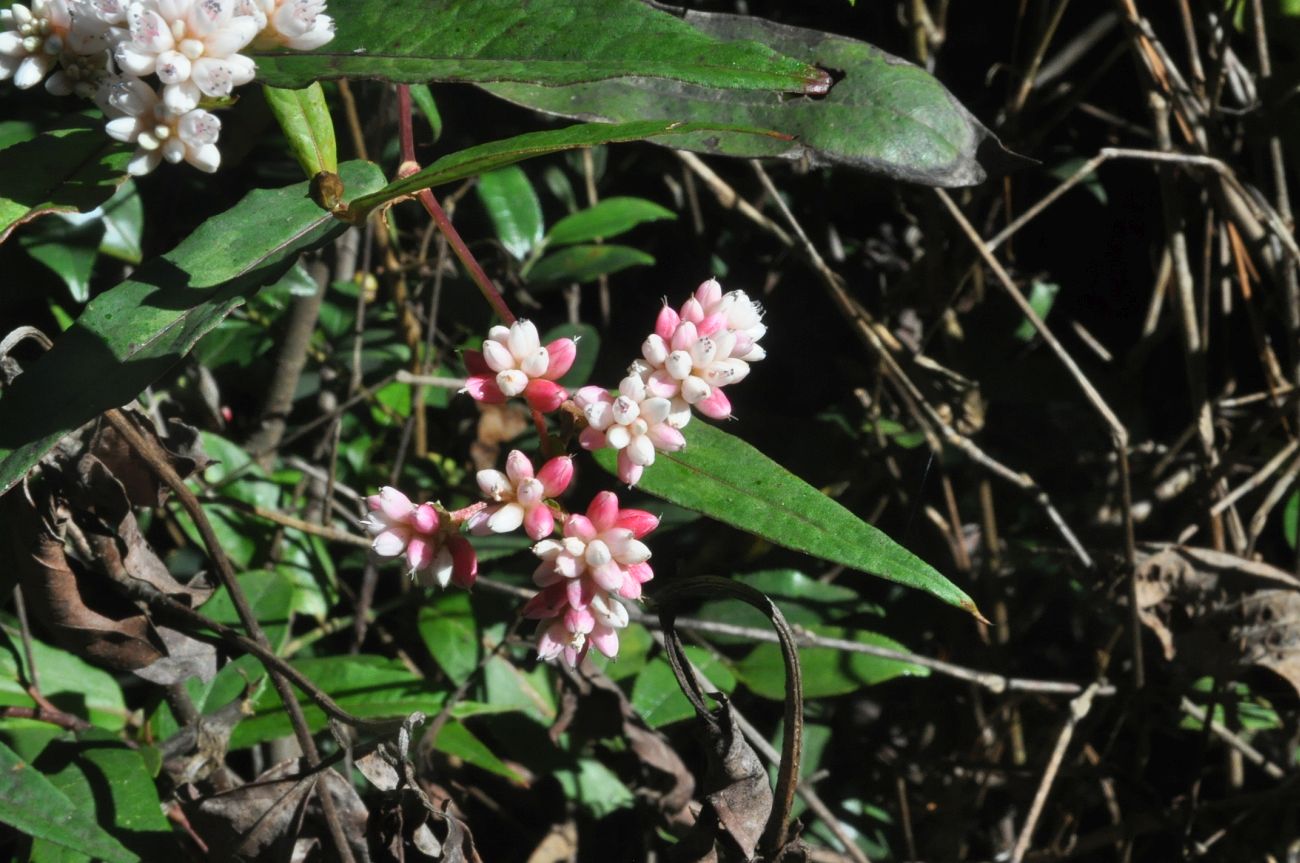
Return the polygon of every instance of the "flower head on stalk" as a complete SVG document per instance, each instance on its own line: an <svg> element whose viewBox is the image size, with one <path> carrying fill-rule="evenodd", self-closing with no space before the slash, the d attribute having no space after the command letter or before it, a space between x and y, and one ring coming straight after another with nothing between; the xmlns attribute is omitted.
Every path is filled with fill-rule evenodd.
<svg viewBox="0 0 1300 863"><path fill-rule="evenodd" d="M593 644L604 656L615 657L619 647L618 631L628 626L628 612L618 598L639 599L642 584L654 577L649 563L650 551L641 540L657 526L659 519L646 511L619 507L616 495L604 491L594 498L585 515L571 514L566 518L562 539L540 541L533 550L542 560L533 577L542 590L524 607L523 616L539 620L537 649L540 657L547 660L563 655L567 663L576 666Z"/></svg>
<svg viewBox="0 0 1300 863"><path fill-rule="evenodd" d="M466 350L464 356L469 375L464 389L476 400L488 403L500 403L511 397L523 396L533 409L543 412L555 411L568 396L567 391L555 382L569 370L576 355L576 343L570 338L560 338L542 347L536 326L530 321L518 320L509 327L493 326L480 351Z"/></svg>
<svg viewBox="0 0 1300 863"><path fill-rule="evenodd" d="M642 378L636 374L629 374L621 383L616 397L601 387L593 386L584 387L577 392L573 401L583 412L588 424L579 438L582 447L591 450L609 447L618 451L618 477L631 486L639 481L645 467L654 462L656 451L673 452L685 447L685 440L674 420L674 406L668 398L653 396Z"/></svg>
<svg viewBox="0 0 1300 863"><path fill-rule="evenodd" d="M767 330L761 322L762 309L741 290L723 293L717 280L710 279L700 285L678 312L665 304L656 321L655 330L642 345L642 359L633 362L632 371L643 378L651 395L669 399L674 403L674 425L684 426L690 417L689 406L712 418L723 419L731 416L731 403L722 388L743 380L749 374L749 363L762 359L766 354L757 342Z"/></svg>
<svg viewBox="0 0 1300 863"><path fill-rule="evenodd" d="M511 532L522 524L529 538L539 541L554 531L554 515L546 500L560 495L566 490L573 477L572 459L567 456L558 456L547 461L535 475L532 463L522 451L514 450L508 455L505 472L490 469L477 472L477 481L484 495L494 503L470 517L466 526L476 535Z"/></svg>
<svg viewBox="0 0 1300 863"><path fill-rule="evenodd" d="M183 113L197 107L202 97L222 98L229 95L234 87L250 82L255 74L254 61L238 52L250 43L260 27L253 15L236 14L236 0L138 0L128 6L127 15L130 37L116 46L115 58L124 71L137 76L156 74L163 85L163 101L173 113Z"/></svg>
<svg viewBox="0 0 1300 863"><path fill-rule="evenodd" d="M110 45L110 27L108 23L92 15L73 14L81 9L65 0L34 0L28 5L15 3L0 12L0 80L12 79L16 88L25 89L35 86L54 68L64 55L87 54L105 51Z"/></svg>
<svg viewBox="0 0 1300 863"><path fill-rule="evenodd" d="M312 50L329 42L334 37L334 23L331 17L325 14L325 0L237 0L236 13L251 15L257 19L260 28L251 46L258 49L290 48L296 50Z"/></svg>
<svg viewBox="0 0 1300 863"><path fill-rule="evenodd" d="M380 492L367 498L367 505L371 511L362 523L373 537L372 550L381 557L405 557L409 574L423 586L447 587L450 582L468 590L477 578L477 559L471 544L457 532L456 525L431 503L415 504L403 493L391 487L382 487Z"/></svg>
<svg viewBox="0 0 1300 863"><path fill-rule="evenodd" d="M120 77L104 85L105 101L109 109L120 116L107 123L106 130L110 137L137 145L137 150L127 166L128 173L139 176L149 173L165 159L173 163L184 161L208 173L217 171L221 156L216 144L221 128L221 121L208 111L198 108L179 114L170 111L151 88L138 78Z"/></svg>

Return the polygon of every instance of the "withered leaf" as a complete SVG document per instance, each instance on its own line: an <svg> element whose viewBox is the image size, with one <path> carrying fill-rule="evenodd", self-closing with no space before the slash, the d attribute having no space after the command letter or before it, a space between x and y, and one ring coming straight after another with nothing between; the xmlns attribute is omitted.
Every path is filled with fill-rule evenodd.
<svg viewBox="0 0 1300 863"><path fill-rule="evenodd" d="M1198 674L1232 676L1253 665L1269 669L1284 679L1300 694L1300 580L1278 568L1227 553L1201 549L1173 546L1144 548L1139 556L1135 588L1139 618L1158 637L1167 661L1177 656Z"/></svg>
<svg viewBox="0 0 1300 863"><path fill-rule="evenodd" d="M368 863L370 857L366 839L366 825L369 813L350 783L331 768L303 775L299 761L294 759L279 763L250 783L230 791L182 803L190 824L209 847L209 858L213 860L290 859L300 841L317 841L326 846L333 843L321 811L319 794L329 793L354 857L360 863Z"/></svg>

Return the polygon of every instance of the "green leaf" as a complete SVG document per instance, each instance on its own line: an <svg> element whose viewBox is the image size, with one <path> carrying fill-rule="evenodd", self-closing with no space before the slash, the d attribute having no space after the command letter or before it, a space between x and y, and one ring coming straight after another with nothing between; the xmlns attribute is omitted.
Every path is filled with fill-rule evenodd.
<svg viewBox="0 0 1300 863"><path fill-rule="evenodd" d="M584 282L593 281L603 275L609 275L634 266L655 264L655 260L652 256L637 249L620 245L577 245L566 247L541 259L525 275L530 283L559 282Z"/></svg>
<svg viewBox="0 0 1300 863"><path fill-rule="evenodd" d="M98 825L89 811L77 806L35 767L19 758L11 749L0 742L0 784L5 790L0 796L0 822L5 823L34 838L47 840L67 848L113 863L135 863L139 858Z"/></svg>
<svg viewBox="0 0 1300 863"><path fill-rule="evenodd" d="M803 682L803 696L808 699L841 695L904 675L928 676L928 669L914 664L830 648L801 647L799 653ZM777 644L764 643L757 646L735 666L736 674L749 689L760 696L776 700L785 700L783 659ZM823 626L805 627L815 634L906 652L905 647L884 636L870 632Z"/></svg>
<svg viewBox="0 0 1300 863"><path fill-rule="evenodd" d="M655 203L644 199L631 197L613 197L602 201L591 207L563 218L553 226L546 236L547 243L552 246L589 242L595 239L610 239L623 233L644 222L677 218L673 212Z"/></svg>
<svg viewBox="0 0 1300 863"><path fill-rule="evenodd" d="M33 137L0 149L0 243L4 242L16 226L44 214L60 212L86 212L107 201L126 178L125 169L130 157L130 149L108 137L103 130L103 119L95 110L63 116Z"/></svg>
<svg viewBox="0 0 1300 863"><path fill-rule="evenodd" d="M1282 526L1286 542L1295 550L1297 543L1298 523L1300 523L1300 490L1291 495L1284 509Z"/></svg>
<svg viewBox="0 0 1300 863"><path fill-rule="evenodd" d="M541 662L530 671L525 671L522 663L514 661L504 656L495 655L486 663L483 677L487 703L498 709L516 709L524 712L546 725L553 723L557 714L557 708L553 694L548 667Z"/></svg>
<svg viewBox="0 0 1300 863"><path fill-rule="evenodd" d="M516 783L522 783L523 779L494 753L461 722L447 722L439 731L434 744L435 748Z"/></svg>
<svg viewBox="0 0 1300 863"><path fill-rule="evenodd" d="M540 202L526 174L517 166L513 165L484 174L480 179L476 191L488 212L500 240L507 251L518 260L524 260L532 249L543 239L543 219Z"/></svg>
<svg viewBox="0 0 1300 863"><path fill-rule="evenodd" d="M451 680L458 685L464 683L477 667L481 657L481 641L468 594L464 592L444 592L419 610L418 630L430 654Z"/></svg>
<svg viewBox="0 0 1300 863"><path fill-rule="evenodd" d="M362 718L407 716L416 710L435 716L445 703L447 692L431 689L427 681L411 672L400 661L369 655L341 655L328 657L295 659L292 664L335 700L342 708ZM235 727L230 743L231 749L239 749L293 733L282 703L273 688L266 686L254 702L254 714ZM327 725L325 714L304 695L300 695L303 712L313 733ZM451 711L452 718L461 718L482 713L498 712L494 707L463 699Z"/></svg>
<svg viewBox="0 0 1300 863"><path fill-rule="evenodd" d="M119 838L130 850L145 860L157 860L175 852L170 826L163 814L153 776L139 751L129 748L110 733L93 729L78 735L78 740L57 740L50 744L35 761L33 767L45 773L55 787L68 797L74 807L84 813L94 813L102 828ZM48 859L45 852L61 845L46 846L47 840L36 840L33 844L32 860ZM70 855L60 852L52 857L67 861ZM77 859L90 859L77 854Z"/></svg>
<svg viewBox="0 0 1300 863"><path fill-rule="evenodd" d="M66 652L33 638L31 642L33 658L39 672L42 694L59 708L86 719L95 725L112 730L122 730L129 714L120 687L111 675ZM33 701L19 682L19 660L23 669L22 679L31 680L25 654L21 647L21 634L15 622L5 619L0 625L0 635L10 643L0 650L0 705L35 706Z"/></svg>
<svg viewBox="0 0 1300 863"><path fill-rule="evenodd" d="M689 718L695 715L694 709L683 693L667 660L660 656L649 662L637 677L632 689L631 704L651 727L658 727ZM707 677L714 686L730 694L736 685L736 679L731 670L717 655L703 648L686 645L685 650L693 665Z"/></svg>
<svg viewBox="0 0 1300 863"><path fill-rule="evenodd" d="M685 22L711 37L757 39L779 51L844 75L823 99L790 99L775 93L726 91L706 86L647 79L618 79L560 87L540 87L524 84L496 84L485 88L504 99L554 115L611 122L650 118L713 122L774 129L792 137L785 140L756 138L725 133L696 134L660 142L704 153L751 158L778 157L820 165L848 165L901 180L939 186L964 186L979 183L986 177L976 152L993 136L928 72L863 42L814 30L792 27L746 16L687 11Z"/></svg>
<svg viewBox="0 0 1300 863"><path fill-rule="evenodd" d="M349 218L356 223L376 208L390 201L436 186L468 178L531 158L578 148L664 137L673 138L693 132L722 129L716 125L655 121L639 121L614 125L601 123L581 124L553 130L529 133L472 147L443 157L416 174L393 182L373 194L364 194L349 203ZM739 134L770 135L764 130L728 126L724 128Z"/></svg>
<svg viewBox="0 0 1300 863"><path fill-rule="evenodd" d="M253 570L241 574L237 577L255 617L264 629L272 649L278 653L283 647L289 634L291 609L295 589L292 581L279 571L271 570ZM224 586L217 590L202 607L203 613L218 622L237 627L242 625L232 600Z"/></svg>
<svg viewBox="0 0 1300 863"><path fill-rule="evenodd" d="M272 87L263 87L266 100L283 131L293 153L309 179L322 171L337 173L337 151L333 123L322 87L317 81L302 89L283 89Z"/></svg>
<svg viewBox="0 0 1300 863"><path fill-rule="evenodd" d="M691 28L675 16L634 0L535 0L525 5L513 0L389 0L383 3L355 4L338 17L335 39L312 53L248 52L256 61L259 80L277 87L301 87L321 78L372 78L403 83L517 81L554 85L632 75L661 77L711 86L797 92L820 92L830 82L826 73L753 42L723 44Z"/></svg>
<svg viewBox="0 0 1300 863"><path fill-rule="evenodd" d="M591 758L580 758L576 769L563 769L555 771L554 775L564 792L565 798L579 802L596 818L603 818L620 809L629 809L635 805L636 798L615 774L601 762Z"/></svg>
<svg viewBox="0 0 1300 863"><path fill-rule="evenodd" d="M442 119L431 91L427 84L411 84L410 89L412 100L424 116L430 127L433 144L438 141L442 133Z"/></svg>
<svg viewBox="0 0 1300 863"><path fill-rule="evenodd" d="M84 303L89 299L91 274L105 228L97 221L81 226L74 226L51 219L44 221L19 236L19 244L30 256L46 266L63 280L75 302Z"/></svg>
<svg viewBox="0 0 1300 863"><path fill-rule="evenodd" d="M785 569L756 572L735 578L776 600L788 623L794 626L812 626L840 621L850 616L881 613L878 607L865 601L852 589L842 585L819 582L796 570ZM770 623L763 613L749 605L725 600L713 600L703 604L695 615L702 619L764 630L770 629ZM753 641L744 637L712 633L710 639L718 644L745 644Z"/></svg>
<svg viewBox="0 0 1300 863"><path fill-rule="evenodd" d="M134 181L128 180L123 183L109 200L98 209L102 212L104 235L99 248L100 252L131 264L139 264L143 259L142 243L144 206Z"/></svg>
<svg viewBox="0 0 1300 863"><path fill-rule="evenodd" d="M782 546L925 591L946 602L979 616L975 603L935 569L813 487L792 474L747 443L697 419L684 429L687 447L676 453L658 453L654 464L646 469L638 487L642 490L701 513ZM616 473L616 451L604 448L595 454L598 462L610 473Z"/></svg>
<svg viewBox="0 0 1300 863"><path fill-rule="evenodd" d="M73 327L61 335L45 355L29 366L0 399L0 493L7 490L63 435L107 409L124 405L181 359L190 348L248 295L282 275L300 253L336 237L346 226L310 202L305 183L281 189L253 191L233 208L208 220L171 252L140 267L131 278L92 300ZM347 186L357 190L376 189L383 181L377 166L358 162L340 167ZM15 147L0 151L0 158L13 151Z"/></svg>
<svg viewBox="0 0 1300 863"><path fill-rule="evenodd" d="M1050 312L1060 288L1059 284L1048 282L1038 279L1032 279L1029 303L1040 319L1045 319ZM1014 332L1014 337L1021 341L1029 341L1033 339L1037 332L1033 324L1025 317Z"/></svg>

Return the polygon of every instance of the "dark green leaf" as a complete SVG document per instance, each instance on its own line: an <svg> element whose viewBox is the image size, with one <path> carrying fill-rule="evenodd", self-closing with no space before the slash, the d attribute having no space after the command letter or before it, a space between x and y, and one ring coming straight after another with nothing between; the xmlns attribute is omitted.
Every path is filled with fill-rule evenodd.
<svg viewBox="0 0 1300 863"><path fill-rule="evenodd" d="M333 123L322 87L317 81L301 89L263 88L265 97L284 134L295 157L309 178L323 171L337 173L337 151Z"/></svg>
<svg viewBox="0 0 1300 863"><path fill-rule="evenodd" d="M1040 319L1045 319L1050 312L1060 288L1059 284L1038 279L1033 279L1031 285L1029 303ZM1015 337L1022 341L1029 341L1034 338L1037 332L1033 324L1025 317L1014 332Z"/></svg>
<svg viewBox="0 0 1300 863"><path fill-rule="evenodd" d="M28 254L51 270L62 279L75 303L84 303L89 299L90 279L104 230L103 225L96 221L83 226L73 226L51 219L42 222L19 236L19 243Z"/></svg>
<svg viewBox="0 0 1300 863"><path fill-rule="evenodd" d="M799 653L803 679L803 692L805 699L841 695L904 675L927 676L928 668L865 654L826 648L801 647ZM757 646L735 666L736 674L750 690L763 697L779 700L785 699L784 667L779 645L765 643ZM816 634L906 652L905 647L886 637L875 633L843 629L838 627L811 626L806 628Z"/></svg>
<svg viewBox="0 0 1300 863"><path fill-rule="evenodd" d="M87 663L67 652L31 639L33 659L39 671L42 694L58 707L106 729L121 730L129 714L120 687L111 675ZM30 680L18 626L6 619L0 626L0 704L30 707L35 705L20 682L18 660L23 664L23 679Z"/></svg>
<svg viewBox="0 0 1300 863"><path fill-rule="evenodd" d="M520 710L548 725L556 719L557 711L548 666L540 664L530 671L525 671L523 664L497 654L485 664L483 677L487 703L495 708Z"/></svg>
<svg viewBox="0 0 1300 863"><path fill-rule="evenodd" d="M928 564L742 440L697 419L684 429L688 447L678 453L658 453L654 464L646 469L639 488L785 547L922 590L978 616L978 609L969 597ZM617 453L607 448L596 453L597 461L613 474Z"/></svg>
<svg viewBox="0 0 1300 863"><path fill-rule="evenodd" d="M683 135L693 132L723 128L708 124L687 124L659 121L638 121L615 125L596 123L576 125L554 130L529 133L472 147L443 157L417 173L389 184L377 192L353 199L349 207L350 219L357 221L387 202L433 187L478 175L534 157L595 145ZM771 134L763 130L727 126L733 133L763 136Z"/></svg>
<svg viewBox="0 0 1300 863"><path fill-rule="evenodd" d="M0 244L5 240L16 226L40 215L58 212L83 212L93 209L111 197L118 185L126 179L125 169L130 157L130 149L108 137L103 130L103 119L94 111L65 115L33 137L0 150Z"/></svg>
<svg viewBox="0 0 1300 863"><path fill-rule="evenodd" d="M254 615L266 633L273 650L278 651L283 647L289 632L291 606L294 595L294 585L283 573L272 570L253 570L238 575L238 581L243 589ZM202 607L204 614L219 622L236 627L240 626L240 618L229 595L223 585Z"/></svg>
<svg viewBox="0 0 1300 863"><path fill-rule="evenodd" d="M428 651L447 676L458 685L464 683L477 667L481 656L480 638L468 594L463 592L445 592L420 609L418 629Z"/></svg>
<svg viewBox="0 0 1300 863"><path fill-rule="evenodd" d="M139 858L99 826L94 820L93 812L77 806L34 766L22 760L10 749L0 742L0 776L4 791L0 796L0 820L35 838L48 840L57 844L112 863L135 863Z"/></svg>
<svg viewBox="0 0 1300 863"><path fill-rule="evenodd" d="M439 731L434 745L437 750L459 758L469 763L517 783L521 783L523 778L498 757L476 736L462 723L453 721L445 724Z"/></svg>
<svg viewBox="0 0 1300 863"><path fill-rule="evenodd" d="M437 142L442 133L442 120L430 88L425 84L411 84L410 89L412 100L424 116L430 127L433 143Z"/></svg>
<svg viewBox="0 0 1300 863"><path fill-rule="evenodd" d="M610 245L578 245L566 247L541 259L526 274L527 281L534 283L555 282L584 282L593 281L603 275L609 275L634 266L655 264L655 260L652 256L637 249L626 246Z"/></svg>
<svg viewBox="0 0 1300 863"><path fill-rule="evenodd" d="M588 242L599 238L608 239L623 233L644 222L677 218L673 212L655 203L644 199L631 197L613 197L604 200L589 208L567 216L555 224L547 234L546 239L550 246Z"/></svg>
<svg viewBox="0 0 1300 863"><path fill-rule="evenodd" d="M683 694L668 661L661 656L650 661L636 678L631 695L631 704L651 727L658 727L695 716L694 708ZM736 680L731 670L716 654L699 647L687 646L685 650L693 665L703 673L720 690L730 694L734 689Z"/></svg>
<svg viewBox="0 0 1300 863"><path fill-rule="evenodd" d="M576 769L560 769L553 774L563 790L566 799L577 801L596 818L603 818L620 809L633 808L637 799L618 776L601 762L592 758L581 758Z"/></svg>
<svg viewBox="0 0 1300 863"><path fill-rule="evenodd" d="M429 682L413 673L399 661L376 656L361 655L337 656L294 660L293 664L345 709L357 716L365 718L406 716L416 710L435 716L445 703L447 692L431 688ZM266 686L255 701L254 714L235 727L230 748L237 749L293 733L282 704L273 688ZM453 719L494 711L493 707L469 700L460 700L451 711ZM304 696L300 696L304 714L313 732L326 726L326 715Z"/></svg>
<svg viewBox="0 0 1300 863"><path fill-rule="evenodd" d="M1291 495L1284 509L1282 526L1286 540L1292 548L1296 548L1298 528L1300 524L1300 490Z"/></svg>
<svg viewBox="0 0 1300 863"><path fill-rule="evenodd" d="M535 0L524 5L514 0L389 0L383 3L355 4L337 18L336 37L327 45L311 53L253 52L260 81L279 87L302 87L319 78L373 78L404 83L518 81L555 85L630 75L668 78L711 86L795 92L822 92L830 81L826 73L753 42L722 44L685 24L677 17L635 0Z"/></svg>
<svg viewBox="0 0 1300 863"><path fill-rule="evenodd" d="M512 165L482 175L475 190L487 210L502 244L513 257L522 261L541 240L543 233L543 219L540 202L526 174L517 166Z"/></svg>
<svg viewBox="0 0 1300 863"><path fill-rule="evenodd" d="M125 404L166 371L249 294L280 277L301 252L327 241L347 227L310 202L305 183L281 189L253 191L232 209L208 220L171 252L139 268L131 278L92 300L78 320L41 359L30 366L0 398L0 493L11 487L59 437L109 408ZM340 168L349 189L376 189L383 181L378 168L368 163L351 163ZM1 158L17 147L0 151Z"/></svg>
<svg viewBox="0 0 1300 863"><path fill-rule="evenodd" d="M78 735L78 740L57 740L45 749L32 765L47 775L53 785L72 801L73 807L84 813L93 813L104 829L145 860L158 860L175 851L169 823L162 813L159 796L151 773L139 751L129 748L110 733L93 729ZM33 844L33 860L46 859L41 847L47 840L39 840ZM68 854L58 854L61 859L68 860Z"/></svg>
<svg viewBox="0 0 1300 863"><path fill-rule="evenodd" d="M701 133L659 142L700 152L740 157L780 157L818 165L848 165L901 180L941 186L973 185L986 177L976 153L992 135L929 73L866 43L810 29L791 27L746 16L686 11L685 22L714 37L759 39L777 50L844 75L823 99L791 98L755 91L737 93L674 81L622 79L550 88L521 84L495 84L487 88L496 95L544 112L578 119L623 122L630 119L655 118L723 123L773 129L791 136L791 140L765 139L722 133Z"/></svg>
<svg viewBox="0 0 1300 863"><path fill-rule="evenodd" d="M137 187L133 181L127 180L101 208L104 228L104 235L100 245L100 252L131 264L139 264L143 258L142 243L144 208Z"/></svg>

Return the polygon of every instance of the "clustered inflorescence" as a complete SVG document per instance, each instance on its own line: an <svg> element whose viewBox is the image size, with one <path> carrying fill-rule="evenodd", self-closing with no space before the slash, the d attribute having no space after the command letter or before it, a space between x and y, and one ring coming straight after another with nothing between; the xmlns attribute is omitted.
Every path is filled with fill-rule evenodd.
<svg viewBox="0 0 1300 863"><path fill-rule="evenodd" d="M370 498L366 526L374 536L373 550L382 557L405 557L409 574L423 585L471 587L478 571L474 551L459 529L462 524L471 535L510 532L523 527L541 561L532 577L540 591L523 607L523 616L537 621L537 653L545 661L559 657L576 667L592 646L611 659L619 650L619 632L630 622L625 600L637 600L653 574L650 549L642 540L658 526L659 518L646 511L622 507L613 491L599 492L583 513L567 512L555 500L566 491L574 474L570 455L552 457L537 471L524 452L510 452L505 471L483 470L476 477L486 501L450 514L434 502L417 505L391 487ZM687 444L682 432L696 410L713 419L729 419L733 410L724 389L746 378L750 363L764 359L762 309L742 291L724 292L716 280L706 280L678 310L665 305L651 334L614 394L599 386L585 386L571 396L558 382L574 363L577 345L565 337L543 345L533 323L522 320L492 328L481 350L464 352L469 375L464 391L483 403L498 403L520 396L538 413L567 409L583 426L578 439L582 449L616 449L618 477L634 486L659 452L676 452Z"/></svg>
<svg viewBox="0 0 1300 863"><path fill-rule="evenodd" d="M221 164L217 142L222 122L211 110L226 104L235 88L254 79L254 61L240 52L247 48L315 49L333 38L334 26L321 0L34 0L28 5L16 3L0 13L0 81L11 79L18 88L32 88L44 80L46 91L59 96L75 95L94 101L109 119L105 130L114 139L137 146L127 170L136 176L151 172L163 159L173 163L183 161L211 173Z"/></svg>

